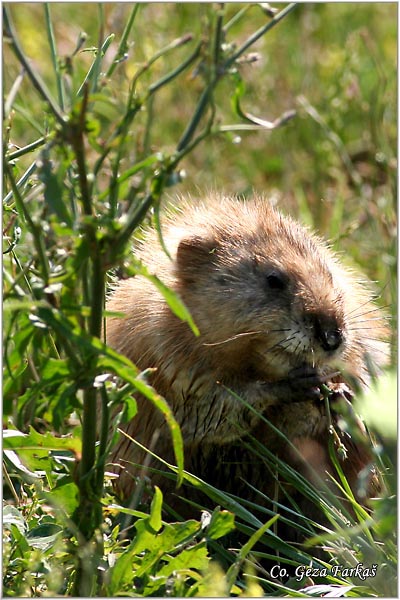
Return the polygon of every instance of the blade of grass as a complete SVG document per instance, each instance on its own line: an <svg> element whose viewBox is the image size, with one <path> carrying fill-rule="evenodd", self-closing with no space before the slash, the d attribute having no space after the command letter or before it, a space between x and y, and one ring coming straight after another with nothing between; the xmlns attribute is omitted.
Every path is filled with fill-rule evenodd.
<svg viewBox="0 0 400 600"><path fill-rule="evenodd" d="M58 60L58 56L53 28L52 23L50 11L50 6L47 1L44 5L46 27L49 44L51 53L51 57L54 71L57 88L58 97L58 101L60 105L62 112L65 108L64 93L64 89L63 82L59 66Z"/></svg>
<svg viewBox="0 0 400 600"><path fill-rule="evenodd" d="M125 58L128 48L128 39L138 11L141 3L136 3L134 7L131 12L126 25L123 32L117 51L116 55L112 63L106 73L106 77L110 78L118 64Z"/></svg>

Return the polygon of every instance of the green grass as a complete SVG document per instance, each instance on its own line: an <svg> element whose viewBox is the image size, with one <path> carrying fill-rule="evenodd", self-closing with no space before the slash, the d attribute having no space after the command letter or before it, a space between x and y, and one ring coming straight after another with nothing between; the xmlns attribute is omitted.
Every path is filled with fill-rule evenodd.
<svg viewBox="0 0 400 600"><path fill-rule="evenodd" d="M192 595L257 593L303 595L304 582L289 582L286 591L251 566L260 553L270 554L274 546L257 509L216 490L206 489L217 504L236 513L236 526L249 541L236 554L228 551L225 535L234 533L232 512L216 510L210 526L203 530L199 521L168 523L162 521L160 491L155 494L151 507L128 514L113 495L108 476L103 486L109 412L122 402L131 417L136 409L131 394L138 389L162 410L172 429L178 467L177 476L182 478L181 436L169 408L140 377L132 364L101 343L102 311L110 273L134 274L139 268L131 254L131 240L144 222L162 220L162 203L186 194L199 195L210 188L245 197L258 190L329 239L347 261L375 282L380 304L386 306L396 332L396 187L397 109L396 98L397 6L389 3L367 3L276 5L283 19L275 24L258 4L125 4L25 3L5 6L4 69L3 289L4 299L4 423L11 433L5 437L4 590L6 596L81 595ZM394 482L387 476L385 496L376 502L374 516L365 525L353 519L338 536L333 525L329 541L336 561L340 550L350 565L357 561L385 565L377 577L351 588L349 596L389 596L395 588ZM383 476L389 471L394 436L383 436L384 448L378 458ZM308 556L277 541L282 559L307 562ZM136 534L130 542L118 537L124 514L134 525ZM319 584L355 585L351 576L326 576ZM188 319L178 298L163 290L172 309ZM294 481L312 502L318 500L304 482ZM101 405L100 444L96 443L96 413ZM318 524L302 523L312 536L320 531ZM293 507L294 513L281 515L302 522L302 514ZM375 392L377 398L386 396L391 385ZM213 565L216 557L224 568Z"/></svg>

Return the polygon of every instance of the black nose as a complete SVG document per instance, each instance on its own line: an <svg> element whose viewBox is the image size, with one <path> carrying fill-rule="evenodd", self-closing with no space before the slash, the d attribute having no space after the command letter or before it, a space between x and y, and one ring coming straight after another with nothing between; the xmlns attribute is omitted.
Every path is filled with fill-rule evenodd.
<svg viewBox="0 0 400 600"><path fill-rule="evenodd" d="M315 323L315 335L324 350L331 352L338 349L343 342L343 335L341 330L338 326L336 319L330 318L316 318Z"/></svg>

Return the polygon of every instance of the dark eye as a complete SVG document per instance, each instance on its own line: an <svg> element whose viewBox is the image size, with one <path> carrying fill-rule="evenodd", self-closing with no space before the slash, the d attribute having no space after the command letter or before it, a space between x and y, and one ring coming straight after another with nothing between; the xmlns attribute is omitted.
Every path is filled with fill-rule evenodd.
<svg viewBox="0 0 400 600"><path fill-rule="evenodd" d="M267 285L269 289L280 290L285 290L287 287L287 281L286 277L282 274L278 272L273 272L268 275L267 275L266 279Z"/></svg>

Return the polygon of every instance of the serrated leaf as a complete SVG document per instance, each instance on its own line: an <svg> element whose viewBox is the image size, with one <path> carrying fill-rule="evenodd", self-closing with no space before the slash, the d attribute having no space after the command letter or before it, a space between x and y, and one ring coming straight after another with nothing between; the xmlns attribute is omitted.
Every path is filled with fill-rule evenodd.
<svg viewBox="0 0 400 600"><path fill-rule="evenodd" d="M209 568L210 560L205 542L202 542L182 551L176 556L171 557L167 555L163 556L163 560L168 560L168 563L163 566L157 571L157 575L151 579L145 590L147 595L153 596L160 587L165 585L168 580L171 576L175 579L180 580L184 578L188 578L201 581L203 577L200 572L205 571Z"/></svg>
<svg viewBox="0 0 400 600"><path fill-rule="evenodd" d="M52 433L40 434L31 427L28 435L16 430L3 430L3 448L6 450L25 450L69 450L78 456L81 452L81 440L76 437L64 436L66 437L55 437Z"/></svg>
<svg viewBox="0 0 400 600"><path fill-rule="evenodd" d="M165 526L161 533L151 534L148 523L142 523L136 524L138 533L136 542L133 547L136 554L143 551L143 541L148 546L148 550L143 557L141 565L137 568L135 576L140 577L150 572L153 567L157 564L161 557L169 552L175 551L181 543L189 541L192 537L199 529L199 524L195 521L186 521L188 522L169 524ZM151 536L153 538L150 543Z"/></svg>

